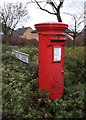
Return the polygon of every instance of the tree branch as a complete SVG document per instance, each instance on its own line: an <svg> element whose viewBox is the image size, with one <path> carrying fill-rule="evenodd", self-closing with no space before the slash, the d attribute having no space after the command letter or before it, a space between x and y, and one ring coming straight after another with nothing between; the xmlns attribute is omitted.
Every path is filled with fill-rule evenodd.
<svg viewBox="0 0 86 120"><path fill-rule="evenodd" d="M85 21L84 20L80 21L77 25L77 30L80 26L80 25Z"/></svg>
<svg viewBox="0 0 86 120"><path fill-rule="evenodd" d="M69 36L73 37L73 35L69 33L66 34L71 35Z"/></svg>
<svg viewBox="0 0 86 120"><path fill-rule="evenodd" d="M46 2L49 4L57 11L57 8L53 2L52 1L50 2Z"/></svg>
<svg viewBox="0 0 86 120"><path fill-rule="evenodd" d="M56 14L49 11L41 7L39 3L35 0L35 1L41 10L48 12L50 14L56 15Z"/></svg>
<svg viewBox="0 0 86 120"><path fill-rule="evenodd" d="M59 6L58 7L57 11L59 11L63 3L64 2L60 2Z"/></svg>
<svg viewBox="0 0 86 120"><path fill-rule="evenodd" d="M26 18L28 15L27 9L26 5L24 5L21 3L18 2L14 4L13 3L9 3L5 4L4 2L4 6L0 6L0 15L2 19L2 29L4 34L4 38L5 38L4 40L5 42L9 42L9 40L8 40L11 35L12 35L14 28L16 28L16 26L17 26L19 22L23 21L23 18Z"/></svg>

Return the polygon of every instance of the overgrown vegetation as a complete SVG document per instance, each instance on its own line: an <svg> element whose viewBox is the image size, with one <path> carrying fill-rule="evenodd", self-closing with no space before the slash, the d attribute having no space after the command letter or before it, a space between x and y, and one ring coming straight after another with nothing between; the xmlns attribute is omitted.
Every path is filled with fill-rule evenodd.
<svg viewBox="0 0 86 120"><path fill-rule="evenodd" d="M55 101L52 101L48 99L49 94L45 91L42 91L38 90L38 56L38 52L37 48L10 46L7 49L6 45L3 45L2 60L2 73L3 87L2 85L3 93L3 119L7 119L8 118L12 120L17 120L30 119L35 120L40 118L44 120L49 118L55 120L62 118L66 119L67 118L85 118L85 109L86 109L84 105L85 99L84 93L85 91L86 85L84 80L86 76L85 77L86 70L84 66L84 48L82 47L78 47L74 49L70 48L66 48L65 61L65 84L64 97ZM28 66L21 62L15 59L10 56L10 50L13 49L26 53L30 55L30 63ZM43 96L43 99L39 99L38 95L40 94L44 95Z"/></svg>

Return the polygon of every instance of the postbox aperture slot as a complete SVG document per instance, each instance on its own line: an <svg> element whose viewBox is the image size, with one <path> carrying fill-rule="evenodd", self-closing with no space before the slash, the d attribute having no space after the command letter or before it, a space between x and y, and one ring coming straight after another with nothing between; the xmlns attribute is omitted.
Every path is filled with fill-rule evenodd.
<svg viewBox="0 0 86 120"><path fill-rule="evenodd" d="M61 61L61 47L53 47L54 54L53 55L53 62Z"/></svg>
<svg viewBox="0 0 86 120"><path fill-rule="evenodd" d="M64 40L51 40L51 42L64 42Z"/></svg>

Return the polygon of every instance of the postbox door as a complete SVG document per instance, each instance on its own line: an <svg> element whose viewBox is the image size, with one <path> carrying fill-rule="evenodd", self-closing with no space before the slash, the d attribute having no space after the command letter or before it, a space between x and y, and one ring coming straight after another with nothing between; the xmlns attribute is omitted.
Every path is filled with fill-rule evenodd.
<svg viewBox="0 0 86 120"><path fill-rule="evenodd" d="M53 79L52 77L51 92L52 90L51 97L52 99L61 98L61 96L63 96L64 82L64 46L60 45L53 45L52 50L52 75Z"/></svg>

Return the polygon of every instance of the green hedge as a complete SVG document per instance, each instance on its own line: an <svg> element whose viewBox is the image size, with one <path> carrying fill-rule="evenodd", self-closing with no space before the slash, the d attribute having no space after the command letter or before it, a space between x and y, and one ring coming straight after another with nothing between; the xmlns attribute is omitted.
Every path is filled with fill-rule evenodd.
<svg viewBox="0 0 86 120"><path fill-rule="evenodd" d="M38 49L34 47L34 48L25 47L9 46L3 45L2 60L2 73L3 87L2 85L3 93L3 119L19 120L28 119L37 120L40 118L44 120L49 118L55 120L62 118L66 119L67 118L84 118L85 116L85 112L84 114L85 109L84 102L85 102L85 98L84 94L85 90L85 80L84 82L86 70L84 66L84 48L82 47L78 47L74 49L70 48L66 48L65 59L65 80L64 97L55 101L54 101L48 99L49 94L45 91L38 90ZM29 70L28 68L25 64L15 59L10 56L10 51L11 49L15 49L22 52L26 53L30 55L30 61ZM43 99L39 99L38 95L40 94L44 95L43 96Z"/></svg>

